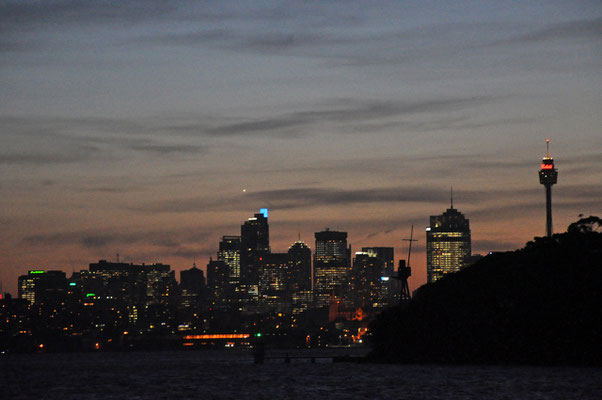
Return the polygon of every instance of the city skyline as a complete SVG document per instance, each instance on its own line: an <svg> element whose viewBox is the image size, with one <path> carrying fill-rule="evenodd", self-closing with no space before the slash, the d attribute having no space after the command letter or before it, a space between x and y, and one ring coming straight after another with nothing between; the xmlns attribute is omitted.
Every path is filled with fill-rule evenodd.
<svg viewBox="0 0 602 400"><path fill-rule="evenodd" d="M313 249L313 234L327 227L348 232L353 251L372 246L394 247L398 259L408 252L402 242L414 224L416 241L412 254L411 291L426 282L425 233L429 217L446 209L449 187L454 186L456 206L471 220L472 253L517 249L534 237L545 235L545 201L537 173L548 137L560 177L554 188L554 232L561 232L580 215L602 215L602 112L602 60L602 7L595 1L514 2L478 1L363 4L343 2L157 2L153 0L116 6L107 1L68 3L6 1L0 6L2 90L0 94L0 255L0 279L4 290L16 295L17 277L35 268L79 271L92 260L114 259L117 252L124 262L164 262L179 271L196 264L204 269L224 235L239 235L241 221L260 208L270 208L272 252L284 252L299 237Z"/></svg>

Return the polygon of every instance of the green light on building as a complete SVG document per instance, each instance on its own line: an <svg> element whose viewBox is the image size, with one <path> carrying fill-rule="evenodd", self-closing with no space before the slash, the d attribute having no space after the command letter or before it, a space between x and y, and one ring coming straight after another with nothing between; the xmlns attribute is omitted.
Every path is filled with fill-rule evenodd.
<svg viewBox="0 0 602 400"><path fill-rule="evenodd" d="M95 293L87 293L86 296L87 298L91 297L95 297Z"/></svg>
<svg viewBox="0 0 602 400"><path fill-rule="evenodd" d="M43 274L46 272L43 270L30 270L29 272L30 276L32 274Z"/></svg>
<svg viewBox="0 0 602 400"><path fill-rule="evenodd" d="M76 286L76 283L74 282L70 282L69 285L72 286Z"/></svg>

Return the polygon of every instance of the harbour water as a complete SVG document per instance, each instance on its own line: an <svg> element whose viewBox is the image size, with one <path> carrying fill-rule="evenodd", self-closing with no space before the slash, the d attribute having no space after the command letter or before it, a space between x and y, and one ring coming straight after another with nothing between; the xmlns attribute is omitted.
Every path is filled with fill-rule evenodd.
<svg viewBox="0 0 602 400"><path fill-rule="evenodd" d="M313 364L309 359L292 358L289 364L282 359L266 359L265 364L254 364L251 352L234 349L230 351L207 350L203 351L57 354L11 354L0 356L0 399L76 399L80 400L107 399L299 399L308 400L333 399L602 399L602 369L573 367L493 366L405 365L333 363L328 358L317 358ZM328 350L320 352L292 352L292 356L298 355L327 356L338 354ZM272 355L284 356L283 351Z"/></svg>

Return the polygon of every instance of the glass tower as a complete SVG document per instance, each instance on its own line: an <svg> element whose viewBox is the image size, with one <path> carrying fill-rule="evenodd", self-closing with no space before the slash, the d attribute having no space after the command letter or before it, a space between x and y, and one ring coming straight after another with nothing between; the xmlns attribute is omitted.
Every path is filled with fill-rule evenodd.
<svg viewBox="0 0 602 400"><path fill-rule="evenodd" d="M446 274L456 272L465 267L468 262L468 258L471 254L471 234L469 226L469 220L461 213L453 207L453 199L450 208L446 210L443 214L430 217L430 226L426 228L427 278L427 282L433 282L441 278Z"/></svg>
<svg viewBox="0 0 602 400"><path fill-rule="evenodd" d="M338 291L345 290L348 283L350 268L350 250L347 246L347 232L331 231L327 229L324 231L315 233L314 274L314 297L317 307L328 305L331 293Z"/></svg>

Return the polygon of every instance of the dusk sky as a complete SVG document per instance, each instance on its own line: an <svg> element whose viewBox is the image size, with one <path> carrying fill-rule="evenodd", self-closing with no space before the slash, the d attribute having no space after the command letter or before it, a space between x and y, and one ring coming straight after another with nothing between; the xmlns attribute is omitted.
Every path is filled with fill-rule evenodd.
<svg viewBox="0 0 602 400"><path fill-rule="evenodd" d="M239 235L241 222L268 206L272 252L285 252L298 236L314 249L314 232L328 228L347 231L354 252L364 246L395 246L396 259L405 257L412 223L417 240L412 257L411 290L426 282L425 231L429 217L448 209L450 186L454 188L454 206L470 219L473 253L516 249L545 231L545 195L537 174L547 137L560 175L553 189L554 231L561 232L581 214L602 216L602 3L598 1L286 1L4 1L0 1L0 275L4 290L17 295L17 277L32 269L62 269L69 275L100 259L153 263L163 261L177 270L190 268L194 261L204 269L223 235Z"/></svg>

